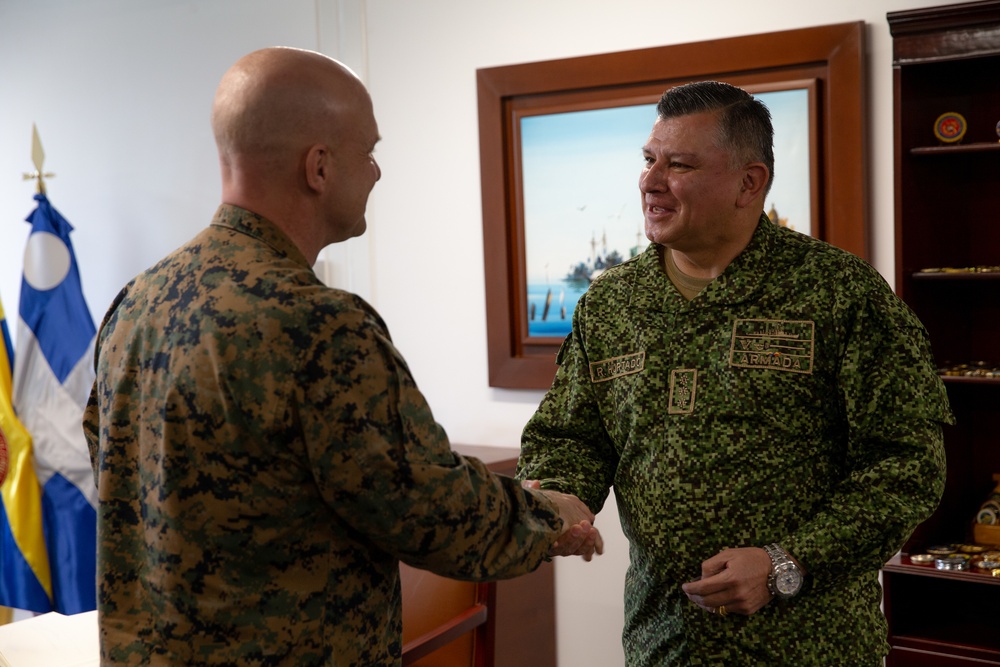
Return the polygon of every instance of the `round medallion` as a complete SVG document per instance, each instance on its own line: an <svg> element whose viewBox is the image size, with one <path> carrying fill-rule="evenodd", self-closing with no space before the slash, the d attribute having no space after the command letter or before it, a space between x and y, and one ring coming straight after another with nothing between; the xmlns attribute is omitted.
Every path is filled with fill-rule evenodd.
<svg viewBox="0 0 1000 667"><path fill-rule="evenodd" d="M948 557L937 558L935 561L935 567L939 570L968 570L968 560L961 556L946 556Z"/></svg>
<svg viewBox="0 0 1000 667"><path fill-rule="evenodd" d="M966 119L960 114L956 112L947 112L940 115L935 122L934 129L935 136L941 141L945 143L954 143L959 141L964 137L967 128Z"/></svg>
<svg viewBox="0 0 1000 667"><path fill-rule="evenodd" d="M926 548L926 552L932 555L938 556L955 554L956 548L950 545L934 545Z"/></svg>

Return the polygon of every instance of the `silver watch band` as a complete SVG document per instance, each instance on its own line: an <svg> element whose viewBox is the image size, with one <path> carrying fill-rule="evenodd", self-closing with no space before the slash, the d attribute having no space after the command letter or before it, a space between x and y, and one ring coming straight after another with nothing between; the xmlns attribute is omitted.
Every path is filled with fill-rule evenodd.
<svg viewBox="0 0 1000 667"><path fill-rule="evenodd" d="M768 544L764 548L772 562L772 568L767 580L767 587L772 596L784 599L792 597L798 593L802 584L802 574L795 562L785 550L779 544Z"/></svg>

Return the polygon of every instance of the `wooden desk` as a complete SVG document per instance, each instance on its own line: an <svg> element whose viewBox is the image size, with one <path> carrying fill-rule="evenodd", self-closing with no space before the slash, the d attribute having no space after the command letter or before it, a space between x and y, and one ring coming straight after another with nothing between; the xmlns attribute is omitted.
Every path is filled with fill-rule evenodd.
<svg viewBox="0 0 1000 667"><path fill-rule="evenodd" d="M519 578L486 584L458 582L402 565L404 665L419 667L462 665L480 665L484 667L556 667L555 589L553 563L543 563L535 572ZM456 445L455 450L464 455L479 458L495 473L513 476L518 452L510 448Z"/></svg>

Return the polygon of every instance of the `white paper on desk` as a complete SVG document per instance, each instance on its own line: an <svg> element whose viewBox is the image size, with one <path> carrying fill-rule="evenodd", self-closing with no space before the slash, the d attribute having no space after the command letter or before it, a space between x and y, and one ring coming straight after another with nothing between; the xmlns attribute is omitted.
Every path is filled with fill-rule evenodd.
<svg viewBox="0 0 1000 667"><path fill-rule="evenodd" d="M0 667L97 667L99 663L99 643L96 611L72 615L64 615L52 612L0 626Z"/></svg>

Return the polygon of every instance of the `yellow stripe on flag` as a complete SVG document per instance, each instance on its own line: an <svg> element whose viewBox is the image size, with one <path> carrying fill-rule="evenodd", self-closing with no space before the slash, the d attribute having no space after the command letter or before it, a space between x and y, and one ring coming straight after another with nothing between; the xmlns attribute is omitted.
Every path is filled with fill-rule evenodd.
<svg viewBox="0 0 1000 667"><path fill-rule="evenodd" d="M0 341L0 427L6 440L8 459L6 477L0 487L0 493L12 535L16 544L47 595L52 599L52 586L48 557L43 535L41 490L33 463L31 436L17 418L12 405L12 388L11 361L8 357L5 341ZM5 319L2 303L0 303L0 323Z"/></svg>

